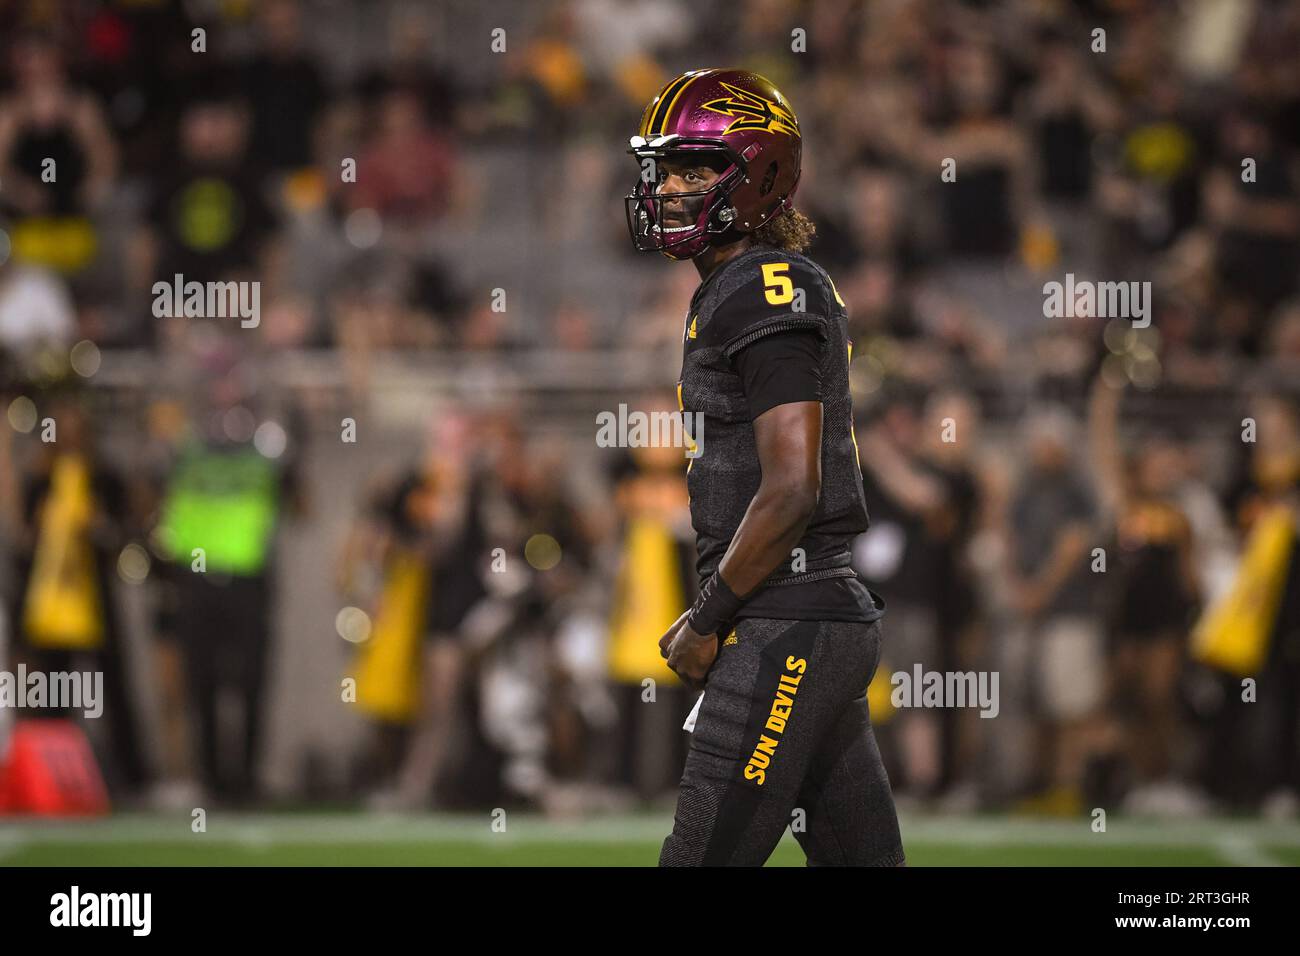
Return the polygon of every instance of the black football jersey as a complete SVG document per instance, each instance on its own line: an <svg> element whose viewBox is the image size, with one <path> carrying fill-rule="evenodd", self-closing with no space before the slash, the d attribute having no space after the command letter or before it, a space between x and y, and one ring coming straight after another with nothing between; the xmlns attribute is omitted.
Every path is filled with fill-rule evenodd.
<svg viewBox="0 0 1300 956"><path fill-rule="evenodd" d="M821 460L822 482L818 504L790 562L777 567L763 588L855 576L850 566L852 538L867 529L868 518L853 426L848 370L851 348L847 328L847 311L828 275L807 256L766 246L755 246L719 267L698 287L685 320L684 357L677 395L688 431L702 427L702 435L693 434L699 454L689 462L687 475L692 521L698 540L697 573L702 584L716 570L760 485L761 475L751 413L733 359L744 348L767 336L790 330L813 330L821 342L821 381L823 416Z"/></svg>

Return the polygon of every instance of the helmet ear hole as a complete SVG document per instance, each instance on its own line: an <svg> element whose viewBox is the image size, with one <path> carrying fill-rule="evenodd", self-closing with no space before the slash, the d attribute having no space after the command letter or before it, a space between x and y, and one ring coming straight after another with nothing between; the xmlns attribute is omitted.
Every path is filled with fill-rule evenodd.
<svg viewBox="0 0 1300 956"><path fill-rule="evenodd" d="M778 171L778 163L774 161L769 164L761 182L758 191L760 196L765 196L772 190Z"/></svg>

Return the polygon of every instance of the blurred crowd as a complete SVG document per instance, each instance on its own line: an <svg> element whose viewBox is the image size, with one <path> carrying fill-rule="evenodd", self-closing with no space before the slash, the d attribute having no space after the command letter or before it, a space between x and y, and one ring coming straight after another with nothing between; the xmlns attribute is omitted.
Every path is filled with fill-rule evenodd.
<svg viewBox="0 0 1300 956"><path fill-rule="evenodd" d="M680 726L693 700L658 659L657 639L694 597L693 549L680 448L597 449L593 416L618 404L670 412L693 268L632 253L620 200L639 171L624 151L644 106L671 75L698 66L746 65L770 77L794 104L805 136L798 207L818 225L812 250L849 306L858 440L873 528L856 542L856 569L887 602L885 657L870 696L892 782L905 804L1075 814L1099 805L1151 812L1300 811L1300 286L1300 6L1287 1L973 0L555 0L548 2L0 0L0 514L0 668L86 663L105 672L109 704L91 739L120 800L174 800L185 780L218 801L347 800L382 809L526 802L560 814L671 798L686 746ZM469 361L518 372L531 356L591 358L610 381L440 404L390 438L398 453L379 463L348 432L396 355L433 375ZM325 686L270 695L284 647L322 645L280 609L290 576L317 581L334 621ZM998 673L1000 712L895 707L888 676L913 669ZM1152 283L1150 324L1097 316L1045 318L1043 285L1066 278ZM187 280L260 282L258 324L157 313L153 285ZM270 710L349 732L304 749L289 786L267 788ZM301 355L322 359L333 380L307 389L283 373ZM317 528L309 560L284 561L283 536ZM146 614L124 614L126 592L147 592Z"/></svg>

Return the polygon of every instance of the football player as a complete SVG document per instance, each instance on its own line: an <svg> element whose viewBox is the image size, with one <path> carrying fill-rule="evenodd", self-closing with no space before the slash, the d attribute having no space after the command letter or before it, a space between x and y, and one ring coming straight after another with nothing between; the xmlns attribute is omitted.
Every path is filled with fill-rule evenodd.
<svg viewBox="0 0 1300 956"><path fill-rule="evenodd" d="M692 434L698 447L686 470L701 587L698 599L660 640L661 653L685 683L705 690L687 724L694 726L671 834L663 844L659 865L762 865L790 824L811 865L904 865L904 856L889 782L871 729L865 692L880 659L883 603L860 583L850 563L851 542L868 524L852 418L846 309L828 275L805 254L814 225L792 206L800 175L801 136L794 108L767 78L740 69L701 69L677 76L648 105L628 151L637 159L641 173L625 204L634 247L694 263L702 279L685 314L679 406L707 435Z"/></svg>

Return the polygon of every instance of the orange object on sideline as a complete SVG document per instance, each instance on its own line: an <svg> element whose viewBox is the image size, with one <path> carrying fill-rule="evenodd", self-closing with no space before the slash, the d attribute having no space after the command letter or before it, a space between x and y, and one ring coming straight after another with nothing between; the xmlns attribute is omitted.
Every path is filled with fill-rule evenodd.
<svg viewBox="0 0 1300 956"><path fill-rule="evenodd" d="M71 721L60 719L30 719L19 721L14 728L6 758L0 766L0 813L51 816L104 815L110 809L107 792L93 753L82 729Z"/></svg>

